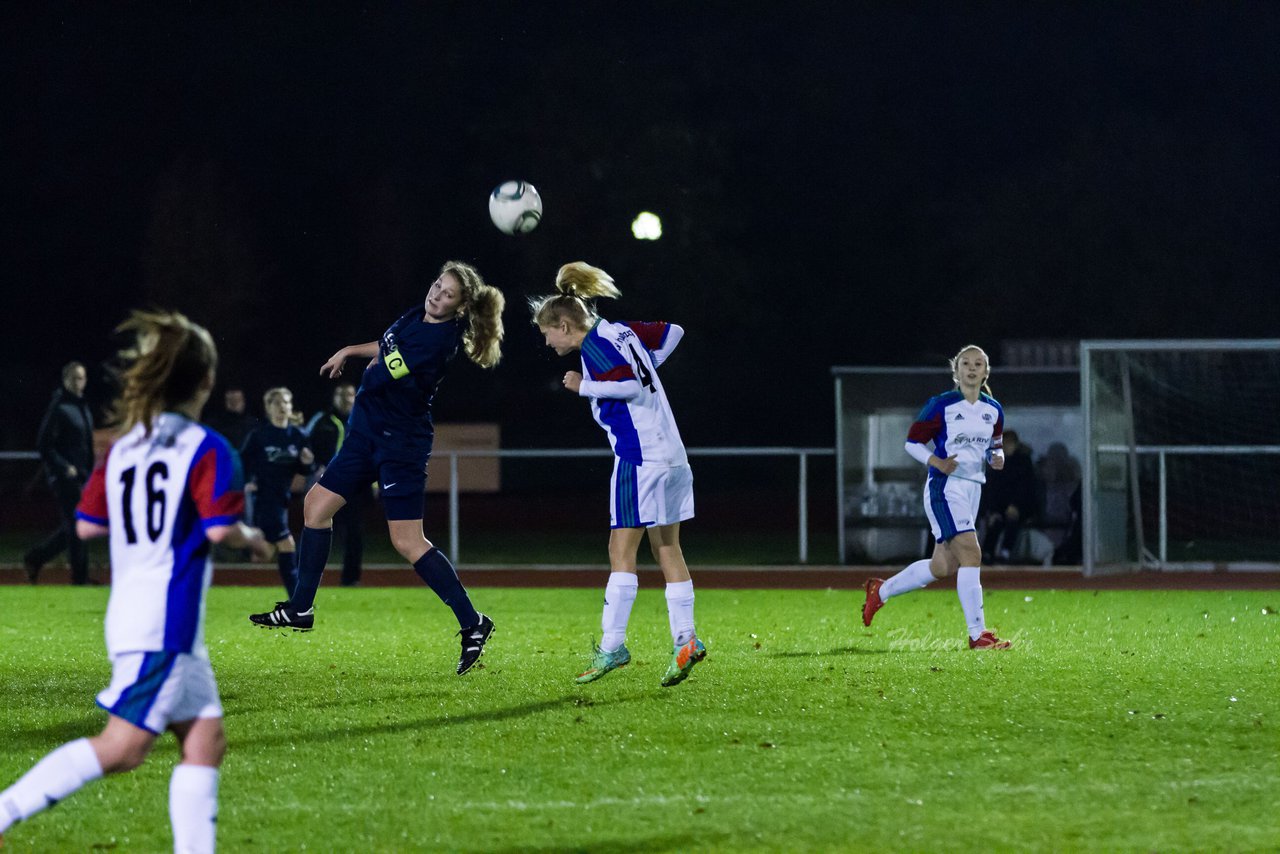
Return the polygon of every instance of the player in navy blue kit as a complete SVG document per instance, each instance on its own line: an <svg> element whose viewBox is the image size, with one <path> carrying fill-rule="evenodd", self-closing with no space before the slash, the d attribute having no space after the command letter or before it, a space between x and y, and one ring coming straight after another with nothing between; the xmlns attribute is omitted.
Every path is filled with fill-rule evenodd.
<svg viewBox="0 0 1280 854"><path fill-rule="evenodd" d="M241 453L245 479L245 492L254 494L252 522L276 548L277 567L287 595L291 595L296 584L297 572L294 559L295 541L288 525L288 509L292 496L295 476L308 475L314 470L314 457L305 431L295 422L290 389L279 387L268 390L264 396L264 407L269 422L256 428L246 437Z"/></svg>
<svg viewBox="0 0 1280 854"><path fill-rule="evenodd" d="M997 470L1004 468L1003 439L1004 412L986 384L991 370L986 352L971 344L961 349L950 361L955 389L933 397L927 402L909 430L905 451L928 469L923 502L936 544L931 560L918 560L887 580L872 578L865 583L864 626L870 626L876 612L892 597L923 588L936 579L955 575L958 595L966 622L971 650L1005 650L1012 645L986 628L980 579L981 549L975 530L986 464Z"/></svg>
<svg viewBox="0 0 1280 854"><path fill-rule="evenodd" d="M415 307L394 322L378 340L339 349L320 369L321 375L338 378L348 358L369 359L350 417L348 434L341 448L304 500L304 525L298 551L299 581L291 597L271 611L250 616L251 621L263 627L308 630L314 626L314 600L332 542L332 519L351 495L378 480L393 545L440 598L453 610L461 628L462 650L456 673L462 675L477 662L493 629L493 621L476 611L448 558L425 537L422 524L426 469L433 443L431 406L435 391L460 346L474 363L486 368L494 367L501 357L503 295L485 283L474 266L452 260L444 265L421 306Z"/></svg>

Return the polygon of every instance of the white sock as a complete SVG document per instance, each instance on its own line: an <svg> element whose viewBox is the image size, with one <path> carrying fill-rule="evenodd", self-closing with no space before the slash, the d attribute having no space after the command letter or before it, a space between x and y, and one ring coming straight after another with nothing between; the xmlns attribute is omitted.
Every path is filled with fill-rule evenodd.
<svg viewBox="0 0 1280 854"><path fill-rule="evenodd" d="M694 605L695 597L692 579L683 582L667 583L665 592L668 608L670 628L675 645L681 646L688 642L695 636L694 619Z"/></svg>
<svg viewBox="0 0 1280 854"><path fill-rule="evenodd" d="M602 617L602 638L600 648L605 652L614 652L623 645L630 614L638 591L638 578L636 574L627 572L612 572L607 580Z"/></svg>
<svg viewBox="0 0 1280 854"><path fill-rule="evenodd" d="M983 594L979 574L979 566L963 566L958 569L957 580L957 592L964 614L970 639L975 640L986 630L983 609Z"/></svg>
<svg viewBox="0 0 1280 854"><path fill-rule="evenodd" d="M104 772L88 739L82 739L64 744L45 756L11 787L0 793L0 833L16 822L26 819L53 805L76 791L86 784L101 777Z"/></svg>
<svg viewBox="0 0 1280 854"><path fill-rule="evenodd" d="M179 763L175 768L171 778L169 803L175 854L213 854L215 846L219 769L212 767Z"/></svg>
<svg viewBox="0 0 1280 854"><path fill-rule="evenodd" d="M930 570L930 560L924 559L913 563L884 582L879 591L879 595L882 601L886 601L891 597L923 588L935 580Z"/></svg>

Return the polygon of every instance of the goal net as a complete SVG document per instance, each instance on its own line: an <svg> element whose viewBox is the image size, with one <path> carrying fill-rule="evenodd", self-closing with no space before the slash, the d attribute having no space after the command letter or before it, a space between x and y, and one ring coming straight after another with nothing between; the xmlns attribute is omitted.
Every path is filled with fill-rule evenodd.
<svg viewBox="0 0 1280 854"><path fill-rule="evenodd" d="M1084 341L1081 345L1081 398L1085 435L1084 479L1082 488L1083 562L1085 574L1134 571L1140 569L1274 569L1280 567L1280 340L1180 341Z"/></svg>

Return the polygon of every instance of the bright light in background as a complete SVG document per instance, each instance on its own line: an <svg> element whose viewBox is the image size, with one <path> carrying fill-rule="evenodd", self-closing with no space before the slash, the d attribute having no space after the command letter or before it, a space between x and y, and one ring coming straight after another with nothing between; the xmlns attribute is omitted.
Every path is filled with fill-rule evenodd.
<svg viewBox="0 0 1280 854"><path fill-rule="evenodd" d="M662 224L660 218L651 212L643 211L637 215L631 226L634 237L640 240L658 240L662 235Z"/></svg>

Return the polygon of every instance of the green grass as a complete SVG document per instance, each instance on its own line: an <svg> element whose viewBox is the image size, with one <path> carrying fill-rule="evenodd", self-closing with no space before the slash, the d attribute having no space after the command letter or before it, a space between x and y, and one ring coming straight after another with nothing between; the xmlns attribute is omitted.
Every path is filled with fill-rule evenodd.
<svg viewBox="0 0 1280 854"><path fill-rule="evenodd" d="M426 590L324 589L314 634L275 633L249 627L244 614L271 604L262 589L214 588L207 635L226 710L230 748L222 776L219 840L223 851L825 851L1276 850L1280 834L1280 701L1276 689L1280 625L1278 592L987 592L987 620L1018 643L1009 653L971 653L958 647L960 616L953 591L929 590L892 601L868 631L854 617L862 596L853 592L699 591L698 618L710 657L677 689L657 687L670 647L661 592L643 590L632 619L633 664L589 686L572 685L598 624L600 591L476 589L475 600L499 625L482 668L459 680L450 615ZM0 745L0 786L7 785L58 743L97 731L104 719L91 700L109 676L101 638L102 590L0 587ZM168 851L167 781L176 753L168 738L140 771L99 782L7 834L8 851Z"/></svg>

